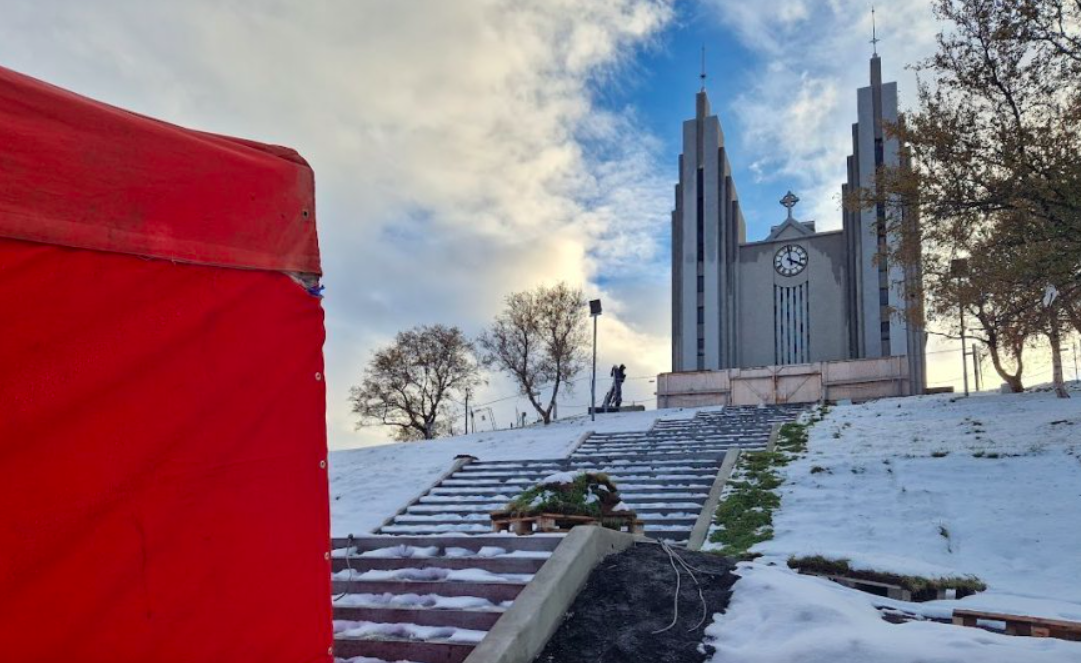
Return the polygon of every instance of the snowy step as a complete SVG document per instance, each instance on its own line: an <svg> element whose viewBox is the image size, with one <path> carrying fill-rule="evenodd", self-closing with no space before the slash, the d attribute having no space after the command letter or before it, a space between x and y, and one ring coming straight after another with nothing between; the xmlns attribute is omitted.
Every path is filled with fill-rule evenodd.
<svg viewBox="0 0 1081 663"><path fill-rule="evenodd" d="M445 480L440 485L524 484L531 485L538 484L552 473L457 473L450 479ZM716 474L716 467L711 470L694 470L688 471L666 470L656 471L650 470L638 472L626 471L620 468L619 473L613 472L606 472L610 480L616 483L642 480L647 479L664 479L668 478L681 479L694 479L706 477Z"/></svg>
<svg viewBox="0 0 1081 663"><path fill-rule="evenodd" d="M514 599L527 583L521 582L411 581L389 580L332 580L332 593L337 594L433 594L450 597L478 597L497 603Z"/></svg>
<svg viewBox="0 0 1081 663"><path fill-rule="evenodd" d="M633 477L611 477L621 492L626 488L631 488L640 486L661 484L672 485L711 485L713 481L713 476L677 475L663 475L653 476L637 475ZM516 478L503 480L477 479L449 479L442 482L438 489L433 489L432 493L445 488L489 488L504 489L515 486L519 491L537 484L537 480Z"/></svg>
<svg viewBox="0 0 1081 663"><path fill-rule="evenodd" d="M363 621L381 623L408 623L426 626L441 626L488 631L502 614L503 610L485 610L473 609L465 610L421 608L385 608L365 606L335 605L333 609L333 619L338 620Z"/></svg>
<svg viewBox="0 0 1081 663"><path fill-rule="evenodd" d="M435 524L429 523L419 524L388 525L379 529L380 533L387 534L420 535L428 535L461 534L470 533L477 534L492 533L492 528L478 523L463 523L452 524Z"/></svg>
<svg viewBox="0 0 1081 663"><path fill-rule="evenodd" d="M459 548L477 552L483 547L498 547L508 551L554 551L562 540L560 536L537 535L528 537L508 536L504 534L492 534L486 537L458 537L445 535L437 537L416 536L412 537L371 535L352 538L352 548L355 554L384 549L394 546L408 546L420 548L437 547L444 551L448 548ZM349 547L349 538L333 538L332 547L335 551Z"/></svg>
<svg viewBox="0 0 1081 663"><path fill-rule="evenodd" d="M483 495L457 495L453 496L439 495L423 497L417 505L410 507L410 511L419 508L425 510L446 508L452 506L458 506L464 509L486 511L501 509L510 499L502 500ZM633 507L635 503L645 501L653 501L653 498L636 493L620 492L624 502ZM696 502L700 505L706 498L705 491L694 493L688 493L677 499L681 502Z"/></svg>
<svg viewBox="0 0 1081 663"><path fill-rule="evenodd" d="M464 499L468 497L490 497L494 501L501 499L508 501L514 498L524 487L520 486L517 490L508 490L504 487L458 487L436 488L424 499L441 498ZM704 492L708 492L708 487L703 486L693 487L682 485L630 485L618 487L622 497L662 496L666 493L671 493L689 495L697 495ZM494 496L503 496L498 498Z"/></svg>
<svg viewBox="0 0 1081 663"><path fill-rule="evenodd" d="M462 517L455 517L451 514L434 514L429 516L401 516L395 519L395 524L414 524L435 527L458 525L464 523L475 523L484 526L490 530L490 517L485 514L472 514ZM651 522L659 522L674 519L667 514L652 513L648 514L639 513L638 518L648 525ZM675 512L678 516L677 520L681 519L688 520L692 522L697 519L697 513ZM413 566L419 565L429 560L416 560Z"/></svg>
<svg viewBox="0 0 1081 663"><path fill-rule="evenodd" d="M596 473L614 474L622 472L626 474L657 473L701 473L716 472L716 467L709 461L695 465L687 464L672 464L662 465L640 464L636 465L624 464L609 466L602 464L587 464L565 468L569 471L582 471ZM454 478L495 478L520 476L543 477L560 470L554 468L542 471L509 468L505 469L484 469L480 470L464 469L454 474Z"/></svg>
<svg viewBox="0 0 1081 663"><path fill-rule="evenodd" d="M506 503L497 501L478 504L462 504L453 502L440 505L420 504L409 507L406 513L419 515L443 513L464 515L475 514L489 515L491 511L501 510ZM671 510L675 509L690 510L699 510L707 497L703 496L696 501L684 500L669 502L647 502L623 499L624 503L633 510L640 513L655 510Z"/></svg>
<svg viewBox="0 0 1081 663"><path fill-rule="evenodd" d="M414 661L418 663L462 663L475 647L474 643L468 643L449 641L429 641L423 642L406 639L375 639L363 637L353 637L335 636L334 647L335 657L347 659L360 656L387 661Z"/></svg>
<svg viewBox="0 0 1081 663"><path fill-rule="evenodd" d="M543 565L547 558L512 557L505 556L488 558L472 557L456 558L452 557L410 558L336 557L332 558L332 571L339 572L351 568L359 573L370 570L390 570L412 568L468 569L480 569L497 574L511 573L516 574L535 574Z"/></svg>

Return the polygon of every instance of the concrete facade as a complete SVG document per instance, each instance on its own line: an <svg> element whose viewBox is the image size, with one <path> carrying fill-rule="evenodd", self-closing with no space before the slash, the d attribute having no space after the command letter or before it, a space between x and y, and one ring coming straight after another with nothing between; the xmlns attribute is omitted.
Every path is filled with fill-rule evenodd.
<svg viewBox="0 0 1081 663"><path fill-rule="evenodd" d="M720 370L901 356L906 358L907 393L921 393L925 384L925 333L909 320L908 311L920 306L918 270L891 265L880 248L897 246L897 227L883 205L855 212L843 211L841 231L817 232L814 221L798 221L792 210L798 199L790 193L781 200L789 215L763 240L749 243L718 116L712 114L705 89L696 94L696 118L685 122L672 221L672 360L673 372ZM857 123L852 126L853 154L848 159L848 177L842 193L874 187L878 168L905 165L900 147L885 128L899 119L897 85L881 82L881 64L877 54L871 60L871 84L857 91ZM914 217L900 219L901 225L918 223Z"/></svg>

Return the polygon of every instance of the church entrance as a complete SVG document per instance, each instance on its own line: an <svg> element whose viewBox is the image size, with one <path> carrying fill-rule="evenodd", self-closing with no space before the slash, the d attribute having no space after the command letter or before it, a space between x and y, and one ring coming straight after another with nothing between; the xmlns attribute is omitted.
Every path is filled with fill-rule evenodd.
<svg viewBox="0 0 1081 663"><path fill-rule="evenodd" d="M766 367L754 369L742 369L735 372L731 379L731 405L777 404L814 402L821 399L822 391L822 376L820 367L814 363L797 365Z"/></svg>

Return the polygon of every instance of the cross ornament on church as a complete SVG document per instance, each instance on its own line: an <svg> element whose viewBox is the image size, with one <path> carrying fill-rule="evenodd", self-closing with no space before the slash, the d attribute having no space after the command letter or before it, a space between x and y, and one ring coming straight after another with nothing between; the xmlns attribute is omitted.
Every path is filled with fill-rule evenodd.
<svg viewBox="0 0 1081 663"><path fill-rule="evenodd" d="M793 215L792 208L801 200L789 190L783 198L778 202L787 209L788 215L788 219L792 219Z"/></svg>

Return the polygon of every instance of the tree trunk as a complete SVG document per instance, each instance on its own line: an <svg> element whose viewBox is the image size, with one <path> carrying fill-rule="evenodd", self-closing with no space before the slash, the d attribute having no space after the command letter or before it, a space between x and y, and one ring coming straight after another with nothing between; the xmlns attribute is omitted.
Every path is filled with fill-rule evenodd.
<svg viewBox="0 0 1081 663"><path fill-rule="evenodd" d="M1058 398L1071 398L1065 388L1062 365L1060 323L1057 307L1053 307L1050 312L1050 328L1048 336L1051 344L1052 356L1052 364L1053 382L1055 393Z"/></svg>
<svg viewBox="0 0 1081 663"><path fill-rule="evenodd" d="M996 372L1000 377L1008 386L1013 393L1020 393L1024 391L1023 384L1021 378L1021 360L1018 356L1018 370L1016 374L1012 374L1007 371L1002 363L999 349L996 345L988 344L987 346L991 357L993 366Z"/></svg>

